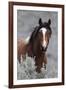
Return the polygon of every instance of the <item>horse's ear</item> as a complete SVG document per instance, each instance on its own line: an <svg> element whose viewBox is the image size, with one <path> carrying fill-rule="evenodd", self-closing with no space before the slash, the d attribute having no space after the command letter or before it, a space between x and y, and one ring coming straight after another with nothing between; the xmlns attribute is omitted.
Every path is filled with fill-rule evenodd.
<svg viewBox="0 0 66 90"><path fill-rule="evenodd" d="M42 20L43 19L39 18L39 25L42 25Z"/></svg>
<svg viewBox="0 0 66 90"><path fill-rule="evenodd" d="M51 23L51 19L48 20L48 25L52 24Z"/></svg>

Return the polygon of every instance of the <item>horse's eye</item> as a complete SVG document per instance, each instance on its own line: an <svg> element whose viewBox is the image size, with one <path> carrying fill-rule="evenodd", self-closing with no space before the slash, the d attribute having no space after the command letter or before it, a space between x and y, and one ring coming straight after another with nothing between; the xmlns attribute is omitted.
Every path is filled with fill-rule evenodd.
<svg viewBox="0 0 66 90"><path fill-rule="evenodd" d="M50 30L48 30L47 32L49 35L50 31Z"/></svg>
<svg viewBox="0 0 66 90"><path fill-rule="evenodd" d="M52 36L51 35L51 31L48 31L47 34L48 37Z"/></svg>
<svg viewBox="0 0 66 90"><path fill-rule="evenodd" d="M42 33L41 29L40 31L39 29L39 33Z"/></svg>

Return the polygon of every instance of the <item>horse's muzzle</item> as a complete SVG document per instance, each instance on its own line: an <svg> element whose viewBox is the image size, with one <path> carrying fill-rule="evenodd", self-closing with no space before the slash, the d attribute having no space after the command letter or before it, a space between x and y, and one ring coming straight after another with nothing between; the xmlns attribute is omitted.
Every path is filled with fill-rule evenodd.
<svg viewBox="0 0 66 90"><path fill-rule="evenodd" d="M42 52L46 52L47 48L46 46L46 48L42 47Z"/></svg>

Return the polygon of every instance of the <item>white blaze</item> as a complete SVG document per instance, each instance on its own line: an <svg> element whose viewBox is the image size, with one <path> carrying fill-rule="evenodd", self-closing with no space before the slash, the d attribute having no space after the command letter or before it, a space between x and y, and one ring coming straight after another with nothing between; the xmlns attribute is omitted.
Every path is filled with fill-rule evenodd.
<svg viewBox="0 0 66 90"><path fill-rule="evenodd" d="M42 31L43 35L43 47L46 47L47 45L47 43L45 39L45 35L47 30L46 28L41 28L40 30Z"/></svg>

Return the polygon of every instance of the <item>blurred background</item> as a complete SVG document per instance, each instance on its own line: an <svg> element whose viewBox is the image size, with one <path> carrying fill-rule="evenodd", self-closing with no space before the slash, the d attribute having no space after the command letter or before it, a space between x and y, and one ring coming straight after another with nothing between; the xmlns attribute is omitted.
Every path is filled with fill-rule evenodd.
<svg viewBox="0 0 66 90"><path fill-rule="evenodd" d="M26 39L27 37L31 35L31 34L34 29L34 26L35 28L38 24L39 17L40 19L41 17L43 22L47 22L49 18L51 19L51 23L52 35L48 46L47 55L48 62L47 64L47 68L46 70L42 70L42 72L40 74L36 73L35 68L34 62L31 58L27 57L27 61L26 59L25 62L20 65L18 61L17 64L17 79L32 79L36 78L34 79L39 78L56 78L58 75L58 13L56 12L42 11L38 11L22 10L18 10L17 13L17 38L19 39L23 38L21 39Z"/></svg>

